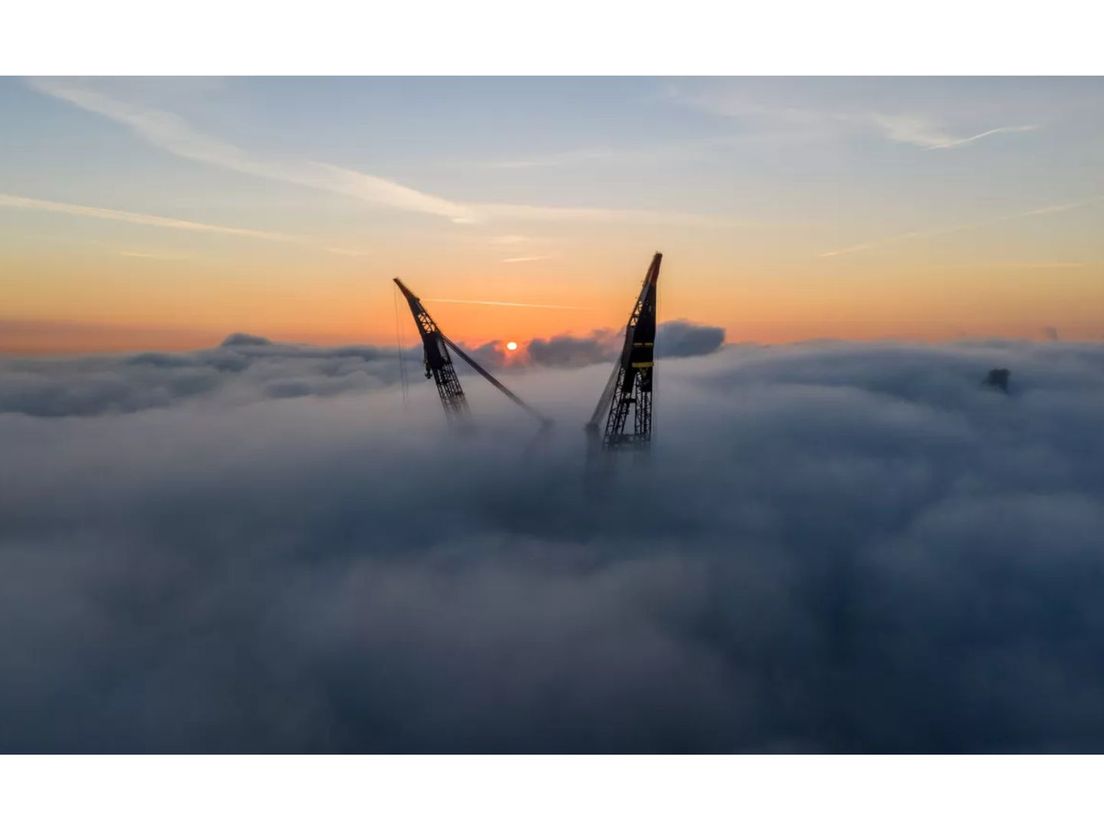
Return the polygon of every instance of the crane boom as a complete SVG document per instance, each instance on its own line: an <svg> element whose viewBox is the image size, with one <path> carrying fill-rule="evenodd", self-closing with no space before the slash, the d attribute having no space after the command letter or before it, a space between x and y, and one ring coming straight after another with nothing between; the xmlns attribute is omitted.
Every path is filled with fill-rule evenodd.
<svg viewBox="0 0 1104 828"><path fill-rule="evenodd" d="M607 450L627 447L644 447L650 444L652 432L652 399L654 372L654 346L656 330L657 284L663 255L657 251L653 257L627 324L623 346L619 359L601 395L587 428L596 438L600 419L605 415L606 421L601 446ZM632 430L626 432L630 411L633 415Z"/></svg>
<svg viewBox="0 0 1104 828"><path fill-rule="evenodd" d="M451 422L466 422L470 415L468 404L449 354L450 349L480 375L516 404L538 419L545 429L552 423L511 391L442 332L416 296L396 277L394 282L406 298L422 339L425 357L426 378L434 377L447 418Z"/></svg>
<svg viewBox="0 0 1104 828"><path fill-rule="evenodd" d="M462 425L470 420L470 410L445 343L446 339L417 296L405 286L400 279L394 278L395 283L407 301L423 342L425 377L434 379L449 424Z"/></svg>

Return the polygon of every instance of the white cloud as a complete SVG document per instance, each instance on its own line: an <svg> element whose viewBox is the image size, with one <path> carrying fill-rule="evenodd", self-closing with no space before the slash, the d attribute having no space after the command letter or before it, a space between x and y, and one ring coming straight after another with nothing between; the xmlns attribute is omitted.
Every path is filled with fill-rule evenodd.
<svg viewBox="0 0 1104 828"><path fill-rule="evenodd" d="M1104 364L1101 344L1008 342L934 347L879 344L725 349L713 356L662 362L652 463L619 462L597 495L584 489L583 422L608 373L608 365L518 373L516 390L560 422L534 451L523 452L533 427L509 402L464 380L480 429L460 440L447 432L432 381L418 381L404 409L392 349L305 349L239 336L208 352L0 362L0 446L5 483L0 501L0 674L19 680L0 682L0 749L9 752L461 752L1100 752L1104 746L1101 579L1100 539L1104 534ZM1012 369L1007 395L981 383L994 366ZM555 365L592 361L588 354L560 350Z"/></svg>

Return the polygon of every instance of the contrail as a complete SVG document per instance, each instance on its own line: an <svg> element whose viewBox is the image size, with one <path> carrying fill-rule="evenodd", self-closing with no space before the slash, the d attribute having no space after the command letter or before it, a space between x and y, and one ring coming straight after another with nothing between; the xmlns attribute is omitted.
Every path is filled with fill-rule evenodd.
<svg viewBox="0 0 1104 828"><path fill-rule="evenodd" d="M41 199L0 192L0 208L40 211L184 231L217 234L287 243L317 248L331 254L347 256L362 256L367 254L359 251L336 247L327 247L312 238L254 229L204 223L152 214L139 213L115 209ZM124 250L119 253L124 256L156 259L184 258L176 255L169 256L130 250Z"/></svg>
<svg viewBox="0 0 1104 828"><path fill-rule="evenodd" d="M1019 126L1011 126L999 127L985 131L975 135L928 146L929 150L947 149L971 143L994 134L1024 132L1033 131L1039 128L1037 125L1023 125Z"/></svg>
<svg viewBox="0 0 1104 828"><path fill-rule="evenodd" d="M26 197L0 192L0 207L44 211L179 230L203 232L270 240L303 243L302 239L279 233L220 225L209 224L161 216Z"/></svg>
<svg viewBox="0 0 1104 828"><path fill-rule="evenodd" d="M523 303L483 300L470 300L438 299L429 299L425 300L442 303L483 305L526 308L555 309L586 310L594 310L589 307L548 304Z"/></svg>

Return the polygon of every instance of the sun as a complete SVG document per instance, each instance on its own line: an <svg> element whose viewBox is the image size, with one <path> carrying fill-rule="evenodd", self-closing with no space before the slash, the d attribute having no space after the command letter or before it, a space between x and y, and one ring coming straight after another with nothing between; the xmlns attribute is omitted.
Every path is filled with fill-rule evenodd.
<svg viewBox="0 0 1104 828"><path fill-rule="evenodd" d="M508 351L516 351L518 347L518 343L514 341L508 341L505 346Z"/></svg>

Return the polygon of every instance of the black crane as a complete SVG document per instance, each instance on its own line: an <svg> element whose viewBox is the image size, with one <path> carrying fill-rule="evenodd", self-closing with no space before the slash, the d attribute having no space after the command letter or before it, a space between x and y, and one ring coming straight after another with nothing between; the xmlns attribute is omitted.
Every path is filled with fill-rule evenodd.
<svg viewBox="0 0 1104 828"><path fill-rule="evenodd" d="M655 365L654 352L656 329L657 284L663 254L656 252L647 272L638 298L630 315L620 356L586 427L592 443L597 443L600 420L605 416L605 429L601 439L602 449L609 450L628 448L645 448L650 445L652 434L652 397ZM632 413L632 430L627 430Z"/></svg>
<svg viewBox="0 0 1104 828"><path fill-rule="evenodd" d="M543 428L550 426L551 422L512 392L460 348L441 331L416 295L406 287L400 279L394 278L395 283L407 301L422 339L424 353L425 375L427 379L432 377L435 381L446 416L450 424L461 426L470 424L470 408L449 354L449 349L511 400L539 420Z"/></svg>

